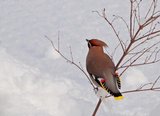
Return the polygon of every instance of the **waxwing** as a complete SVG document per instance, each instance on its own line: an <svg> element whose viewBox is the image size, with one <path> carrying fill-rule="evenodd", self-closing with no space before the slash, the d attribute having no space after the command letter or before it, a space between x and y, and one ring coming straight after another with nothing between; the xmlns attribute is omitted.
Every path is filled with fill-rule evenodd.
<svg viewBox="0 0 160 116"><path fill-rule="evenodd" d="M88 46L89 50L86 60L86 68L89 74L92 81L97 87L101 87L109 93L114 96L115 99L118 100L122 99L123 97L119 90L121 87L120 79L116 73L115 65L114 64L110 57L106 54L104 53L103 48L103 47L107 47L107 44L100 40L96 39L93 39L89 40L85 40L88 42Z"/></svg>

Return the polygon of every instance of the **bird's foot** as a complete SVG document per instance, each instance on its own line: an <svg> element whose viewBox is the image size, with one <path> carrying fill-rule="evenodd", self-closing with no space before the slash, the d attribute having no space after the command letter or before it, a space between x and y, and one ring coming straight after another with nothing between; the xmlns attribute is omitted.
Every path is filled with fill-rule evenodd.
<svg viewBox="0 0 160 116"><path fill-rule="evenodd" d="M96 87L94 89L96 95L98 92L98 87Z"/></svg>
<svg viewBox="0 0 160 116"><path fill-rule="evenodd" d="M115 71L115 76L118 77L119 77L119 75L118 71Z"/></svg>

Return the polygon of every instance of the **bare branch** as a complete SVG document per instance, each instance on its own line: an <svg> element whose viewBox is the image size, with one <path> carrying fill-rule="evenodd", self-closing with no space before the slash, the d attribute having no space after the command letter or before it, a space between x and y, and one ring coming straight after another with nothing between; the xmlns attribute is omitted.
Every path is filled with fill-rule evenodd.
<svg viewBox="0 0 160 116"><path fill-rule="evenodd" d="M157 50L156 52L157 47L156 47L160 42L160 41L154 43L154 44L147 48L143 45L150 40L150 41L159 36L160 36L160 30L155 28L158 22L156 22L160 17L159 11L156 11L157 1L158 0L153 0L149 7L145 16L145 20L142 24L141 20L140 7L142 0L130 0L130 19L129 26L123 18L118 16L119 17L114 18L112 22L110 22L106 16L105 9L104 11L102 14L102 15L98 12L97 11L98 15L105 19L105 20L111 27L118 39L119 43L118 45L121 45L123 52L122 56L121 56L116 65L116 69L124 68L119 76L120 76L129 68L133 66L138 66L143 65L143 66L147 64L152 64L160 61L160 58L157 57L160 50ZM117 18L123 19L121 20L125 23L126 27L129 31L130 37L130 41L128 45L123 43L119 37L119 35L115 29L113 23ZM159 79L160 77L160 76L159 76L154 83L147 83L139 87L138 89L121 92L123 93L121 94L138 92L147 91L160 91L160 87L155 87L155 85ZM99 101L95 109L94 114L93 116L95 116L96 112L97 112L100 105L102 101L99 98ZM137 63L136 63L143 55L147 55L144 62L143 61L143 60ZM112 57L113 57L118 46L117 45L115 49L114 49ZM144 47L139 50L135 52L134 50L139 47ZM148 86L151 85L153 86L149 88L143 88ZM149 31L145 32L148 28L148 26L150 26ZM111 95L107 96L106 97L106 98L111 97ZM129 58L127 57L130 55L131 55ZM151 49L154 49L152 52ZM154 60L153 58L154 56Z"/></svg>
<svg viewBox="0 0 160 116"><path fill-rule="evenodd" d="M116 52L116 51L118 48L120 44L118 44L115 48L113 52L111 54L111 58L112 60L114 56Z"/></svg>
<svg viewBox="0 0 160 116"><path fill-rule="evenodd" d="M146 64L149 60L150 62L150 60L152 57L155 52L156 54L157 47L155 47L154 51L152 51L148 57L146 57L145 62ZM156 59L155 57L154 61Z"/></svg>
<svg viewBox="0 0 160 116"><path fill-rule="evenodd" d="M101 17L108 23L115 34L120 44L123 51L124 51L124 48L122 40L120 38L118 33L112 23L113 22L110 22L106 16L105 9L104 9L102 13L102 15L97 11L92 11L96 13Z"/></svg>
<svg viewBox="0 0 160 116"><path fill-rule="evenodd" d="M139 92L152 91L160 91L160 87L153 87L153 88L139 89L130 90L122 92L121 91L122 94L135 93ZM96 114L99 108L101 103L102 103L102 101L100 98L96 106L96 107L92 116L96 116ZM108 96L104 97L106 98L113 97L110 95ZM146 86L147 84L145 85L143 86ZM149 84L148 82L148 84L148 86ZM143 88L143 87L142 86L142 88Z"/></svg>
<svg viewBox="0 0 160 116"><path fill-rule="evenodd" d="M158 56L160 52L160 50L158 46L160 42L160 40L158 40L154 39L160 36L160 30L158 24L160 24L159 21L160 15L160 11L157 11L157 0L153 0L146 11L147 12L142 14L140 7L141 9L142 0L130 0L130 10L129 23L126 22L123 17L116 15L112 15L114 16L113 20L109 20L108 15L107 17L105 9L100 13L97 11L92 11L98 14L98 16L102 17L107 23L108 24L115 35L117 40L119 43L115 48L112 54L111 58L113 58L115 54L120 45L120 47L122 51L121 57L119 59L116 65L116 70L122 69L122 70L119 76L120 76L125 73L128 68L136 66L144 66L148 64L153 64L159 62L160 62L160 58L158 58ZM50 42L51 43L54 50L64 59L75 66L81 71L82 71L87 78L94 89L96 89L96 88L91 79L88 75L83 69L81 63L78 64L74 62L74 61L71 48L70 46L70 53L71 59L69 59L63 55L60 51L59 36L59 32L58 35L58 48L55 47L52 40L45 36ZM141 92L146 91L160 91L160 86L155 87L157 86L156 85L160 79L160 75L153 83L147 83L143 85L136 89L131 90L122 92L122 94L131 93ZM129 33L129 38L126 43L123 42L125 41L121 39L119 33L116 28L114 24L114 22L118 20L116 19L120 19L125 25L125 26ZM92 116L95 116L99 108L102 101L100 98L99 100L94 111ZM153 42L150 46L146 48L147 42ZM145 17L143 22L141 18L141 17ZM111 95L107 96L106 97L106 98L111 97ZM145 60L140 60L143 58Z"/></svg>
<svg viewBox="0 0 160 116"><path fill-rule="evenodd" d="M149 85L153 85L153 83L147 83L143 85L136 89L136 90L140 90L145 87Z"/></svg>
<svg viewBox="0 0 160 116"><path fill-rule="evenodd" d="M102 101L100 98L99 100L93 113L92 116L96 116L96 114Z"/></svg>
<svg viewBox="0 0 160 116"><path fill-rule="evenodd" d="M129 59L128 57L128 61L127 59L120 67L116 68L119 69L121 68L130 61L138 55L144 52L145 50L146 49L142 49L142 50L135 53L128 53L128 55L132 55Z"/></svg>
<svg viewBox="0 0 160 116"><path fill-rule="evenodd" d="M130 90L122 92L121 91L122 94L135 93L139 92L152 91L160 91L160 86L156 87L155 86L155 85L158 81L160 79L160 75L154 82L155 83L147 83L141 86L137 89ZM102 101L99 97L99 100L93 113L92 116L96 116L96 114L99 108L101 103L102 103ZM110 95L106 96L104 97L106 98L113 97ZM143 88L149 85L153 85L151 87L145 88Z"/></svg>
<svg viewBox="0 0 160 116"><path fill-rule="evenodd" d="M160 62L160 59L157 60L144 63L140 63L129 65L122 66L121 68L126 68L128 69L129 67L136 67L134 66L138 67L136 66L142 66L152 64L159 62ZM120 76L122 75L121 73ZM128 67L128 68L127 68L127 67Z"/></svg>
<svg viewBox="0 0 160 116"><path fill-rule="evenodd" d="M145 19L147 19L147 17L148 17L153 18L157 13L158 15L159 11L156 11L157 5L158 0L152 0L152 3L151 3L149 8L146 14ZM148 19L149 19L150 18L148 18Z"/></svg>
<svg viewBox="0 0 160 116"><path fill-rule="evenodd" d="M155 37L160 36L160 30L157 31L154 31L154 32L144 35L142 37L140 37L134 41L137 41L147 37L149 36L155 35L155 36L152 37L151 38L155 38ZM155 35L156 33L157 35ZM157 33L158 33L158 34Z"/></svg>
<svg viewBox="0 0 160 116"><path fill-rule="evenodd" d="M160 58L158 59L157 60L157 55L160 50L159 50L155 53L155 56L154 60L150 61L145 62L147 61L140 63L134 64L134 62L138 59L140 59L138 58L142 56L141 55L136 59L128 65L126 65L119 67L119 69L122 68L126 68L118 75L121 76L128 68L138 66L142 66L150 64L154 64L155 63L160 62Z"/></svg>
<svg viewBox="0 0 160 116"><path fill-rule="evenodd" d="M145 91L160 91L160 86L156 87L155 88L155 84L157 84L157 83L160 78L160 76L153 82L155 83L147 83L141 86L140 89L135 89L122 92L120 93L124 94L129 93L133 93ZM145 88L144 87L149 85L153 85L151 87ZM108 96L106 96L106 98L111 97L113 96L110 95Z"/></svg>
<svg viewBox="0 0 160 116"><path fill-rule="evenodd" d="M45 37L51 44L53 48L63 59L77 67L81 72L82 70L82 72L87 78L90 83L95 90L96 88L90 79L90 78L87 74L81 67L82 66L80 66L71 60L66 57L54 46L53 42L49 37L45 35Z"/></svg>
<svg viewBox="0 0 160 116"><path fill-rule="evenodd" d="M58 52L60 49L60 31L58 31ZM48 38L48 37L47 36L47 38Z"/></svg>
<svg viewBox="0 0 160 116"><path fill-rule="evenodd" d="M124 59L128 53L129 50L133 43L133 41L131 41L129 45L127 47L123 53L123 54L118 62L116 66L116 70L117 68L118 70L119 66Z"/></svg>
<svg viewBox="0 0 160 116"><path fill-rule="evenodd" d="M136 49L138 47L139 47L147 41L148 40L143 40L143 41L132 47L128 52L129 55L134 49Z"/></svg>
<svg viewBox="0 0 160 116"><path fill-rule="evenodd" d="M157 83L160 78L160 75L155 81L152 86L151 89L154 89L155 84Z"/></svg>
<svg viewBox="0 0 160 116"><path fill-rule="evenodd" d="M153 8L153 13L155 10L155 0L153 0L146 14L145 19L147 18L152 9ZM154 9L153 7L154 6Z"/></svg>
<svg viewBox="0 0 160 116"><path fill-rule="evenodd" d="M149 51L148 52L149 53L150 52L150 55L146 57L147 58L143 61L145 62L141 62L136 64L134 63L135 64L130 64L133 62L129 62L131 63L127 65L125 65L135 57L140 54L144 54L142 53L146 52L147 54L147 51L144 51L146 49L144 49L141 51L136 53L132 53L134 54L129 58L127 58L129 59L125 61L127 62L125 62L121 65L122 66L117 69L123 68L137 66L145 65L152 64L159 62L160 62L160 58L157 57L157 56L160 51L160 50L159 48L156 52L157 46L154 51Z"/></svg>
<svg viewBox="0 0 160 116"><path fill-rule="evenodd" d="M129 7L131 7L130 10L130 38L134 37L133 36L133 29L132 25L133 27L132 21L133 23L133 2L135 1L131 0L130 1L131 6Z"/></svg>
<svg viewBox="0 0 160 116"><path fill-rule="evenodd" d="M118 19L121 19L125 25L128 30L128 32L130 32L129 27L129 26L123 17L116 15L112 15ZM113 22L113 21L112 20L112 22Z"/></svg>
<svg viewBox="0 0 160 116"><path fill-rule="evenodd" d="M82 66L81 62L79 62L79 66L80 66L82 70L84 70Z"/></svg>
<svg viewBox="0 0 160 116"><path fill-rule="evenodd" d="M73 56L72 53L71 46L69 47L70 51L71 61L74 62Z"/></svg>
<svg viewBox="0 0 160 116"><path fill-rule="evenodd" d="M137 90L131 90L122 92L122 94L129 93L139 92L146 91L158 91L156 90L160 91L160 87L153 87L155 88L150 88Z"/></svg>

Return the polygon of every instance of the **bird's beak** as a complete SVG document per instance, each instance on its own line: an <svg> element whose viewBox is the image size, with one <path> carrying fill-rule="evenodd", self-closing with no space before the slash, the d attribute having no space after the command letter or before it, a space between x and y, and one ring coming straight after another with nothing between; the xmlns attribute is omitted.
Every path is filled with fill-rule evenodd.
<svg viewBox="0 0 160 116"><path fill-rule="evenodd" d="M88 41L90 40L86 39L87 42L90 42Z"/></svg>

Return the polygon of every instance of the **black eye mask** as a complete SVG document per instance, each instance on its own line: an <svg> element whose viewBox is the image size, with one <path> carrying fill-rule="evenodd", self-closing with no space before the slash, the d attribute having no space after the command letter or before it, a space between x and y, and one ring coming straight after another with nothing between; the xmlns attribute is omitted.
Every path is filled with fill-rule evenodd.
<svg viewBox="0 0 160 116"><path fill-rule="evenodd" d="M90 42L88 42L88 48L91 48L92 46Z"/></svg>

